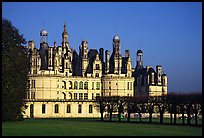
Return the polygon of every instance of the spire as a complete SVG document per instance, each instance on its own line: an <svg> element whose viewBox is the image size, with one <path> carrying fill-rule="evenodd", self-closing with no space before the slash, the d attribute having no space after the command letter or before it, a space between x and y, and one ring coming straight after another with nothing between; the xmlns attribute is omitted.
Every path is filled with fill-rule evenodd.
<svg viewBox="0 0 204 138"><path fill-rule="evenodd" d="M62 43L68 43L68 34L66 28L66 23L64 23L64 29L62 35Z"/></svg>

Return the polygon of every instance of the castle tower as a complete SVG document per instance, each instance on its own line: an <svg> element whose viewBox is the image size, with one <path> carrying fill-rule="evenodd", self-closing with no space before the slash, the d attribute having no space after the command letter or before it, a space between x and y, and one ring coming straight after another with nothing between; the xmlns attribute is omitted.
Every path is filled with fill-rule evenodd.
<svg viewBox="0 0 204 138"><path fill-rule="evenodd" d="M41 64L41 69L45 70L48 69L48 45L47 41L48 33L45 29L42 29L40 33L40 50Z"/></svg>
<svg viewBox="0 0 204 138"><path fill-rule="evenodd" d="M45 29L42 29L40 33L40 43L47 43L48 33Z"/></svg>
<svg viewBox="0 0 204 138"><path fill-rule="evenodd" d="M89 62L88 61L88 42L86 41L82 41L80 48L81 46L81 65L82 75L84 76L86 70Z"/></svg>
<svg viewBox="0 0 204 138"><path fill-rule="evenodd" d="M113 38L113 51L114 57L118 58L120 55L120 40L118 36L116 34Z"/></svg>
<svg viewBox="0 0 204 138"><path fill-rule="evenodd" d="M113 38L113 49L114 63L114 73L116 74L120 74L121 73L122 59L120 53L120 40L118 36L116 34Z"/></svg>
<svg viewBox="0 0 204 138"><path fill-rule="evenodd" d="M161 79L162 73L162 69L161 65L157 65L156 67L157 77L157 84L161 86L162 82Z"/></svg>
<svg viewBox="0 0 204 138"><path fill-rule="evenodd" d="M66 28L66 23L64 23L64 29L62 35L62 43L69 43L68 42L68 34ZM62 45L63 45L64 44L62 44Z"/></svg>
<svg viewBox="0 0 204 138"><path fill-rule="evenodd" d="M136 69L144 68L143 67L143 59L142 58L143 54L142 50L139 49L137 52L137 58Z"/></svg>

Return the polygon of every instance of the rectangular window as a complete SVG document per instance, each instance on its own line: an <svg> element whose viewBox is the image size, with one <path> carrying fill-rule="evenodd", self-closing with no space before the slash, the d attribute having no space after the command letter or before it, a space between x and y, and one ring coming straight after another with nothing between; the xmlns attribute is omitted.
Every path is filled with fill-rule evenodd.
<svg viewBox="0 0 204 138"><path fill-rule="evenodd" d="M33 80L32 79L31 88L35 88L35 80Z"/></svg>
<svg viewBox="0 0 204 138"><path fill-rule="evenodd" d="M33 71L33 74L37 74L37 70L35 68Z"/></svg>
<svg viewBox="0 0 204 138"><path fill-rule="evenodd" d="M42 114L45 114L45 104L43 104L42 107Z"/></svg>
<svg viewBox="0 0 204 138"><path fill-rule="evenodd" d="M97 73L96 72L95 77L99 77L99 73Z"/></svg>
<svg viewBox="0 0 204 138"><path fill-rule="evenodd" d="M92 101L94 98L94 93L92 93Z"/></svg>
<svg viewBox="0 0 204 138"><path fill-rule="evenodd" d="M82 113L82 105L80 103L78 106L78 113Z"/></svg>
<svg viewBox="0 0 204 138"><path fill-rule="evenodd" d="M28 91L27 94L27 99L30 99L30 91Z"/></svg>
<svg viewBox="0 0 204 138"><path fill-rule="evenodd" d="M31 99L35 99L35 92L31 92Z"/></svg>
<svg viewBox="0 0 204 138"><path fill-rule="evenodd" d="M127 90L129 90L129 82L127 82Z"/></svg>
<svg viewBox="0 0 204 138"><path fill-rule="evenodd" d="M71 107L69 103L67 106L67 113L71 113Z"/></svg>
<svg viewBox="0 0 204 138"><path fill-rule="evenodd" d="M93 113L93 109L92 105L89 105L89 113Z"/></svg>
<svg viewBox="0 0 204 138"><path fill-rule="evenodd" d="M94 90L94 82L92 82L92 90Z"/></svg>
<svg viewBox="0 0 204 138"><path fill-rule="evenodd" d="M77 93L74 93L74 99L77 99Z"/></svg>
<svg viewBox="0 0 204 138"><path fill-rule="evenodd" d="M96 97L100 96L100 93L96 93Z"/></svg>
<svg viewBox="0 0 204 138"><path fill-rule="evenodd" d="M79 93L79 99L82 100L83 98L83 93Z"/></svg>
<svg viewBox="0 0 204 138"><path fill-rule="evenodd" d="M130 90L132 90L132 82L130 82Z"/></svg>
<svg viewBox="0 0 204 138"><path fill-rule="evenodd" d="M100 90L100 82L97 82L96 85L96 90Z"/></svg>
<svg viewBox="0 0 204 138"><path fill-rule="evenodd" d="M100 70L100 68L99 64L96 64L96 70Z"/></svg>
<svg viewBox="0 0 204 138"><path fill-rule="evenodd" d="M88 93L84 93L84 100L87 100L88 98Z"/></svg>
<svg viewBox="0 0 204 138"><path fill-rule="evenodd" d="M59 113L59 105L57 104L55 104L54 112L57 113Z"/></svg>

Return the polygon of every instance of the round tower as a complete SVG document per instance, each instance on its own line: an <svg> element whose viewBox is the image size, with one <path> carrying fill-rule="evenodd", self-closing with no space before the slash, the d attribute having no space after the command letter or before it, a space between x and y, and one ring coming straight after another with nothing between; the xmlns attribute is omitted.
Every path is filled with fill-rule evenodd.
<svg viewBox="0 0 204 138"><path fill-rule="evenodd" d="M136 69L144 68L143 67L143 61L142 57L143 59L143 54L142 50L139 49L137 52L137 58Z"/></svg>
<svg viewBox="0 0 204 138"><path fill-rule="evenodd" d="M48 32L44 29L42 29L40 33L40 43L47 43Z"/></svg>

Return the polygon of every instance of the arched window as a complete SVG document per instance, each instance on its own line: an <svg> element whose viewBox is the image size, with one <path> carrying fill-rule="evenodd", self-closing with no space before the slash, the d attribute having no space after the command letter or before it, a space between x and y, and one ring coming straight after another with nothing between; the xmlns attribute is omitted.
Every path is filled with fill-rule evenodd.
<svg viewBox="0 0 204 138"><path fill-rule="evenodd" d="M64 99L66 99L66 95L65 92L62 92L64 96Z"/></svg>
<svg viewBox="0 0 204 138"><path fill-rule="evenodd" d="M79 84L79 89L83 89L83 82L81 80Z"/></svg>
<svg viewBox="0 0 204 138"><path fill-rule="evenodd" d="M88 83L87 80L84 84L84 89L88 89Z"/></svg>
<svg viewBox="0 0 204 138"><path fill-rule="evenodd" d="M72 89L72 83L73 82L69 81L69 89Z"/></svg>
<svg viewBox="0 0 204 138"><path fill-rule="evenodd" d="M63 82L62 88L66 89L66 82L65 81L61 81Z"/></svg>
<svg viewBox="0 0 204 138"><path fill-rule="evenodd" d="M78 82L76 80L74 83L74 89L78 89Z"/></svg>

